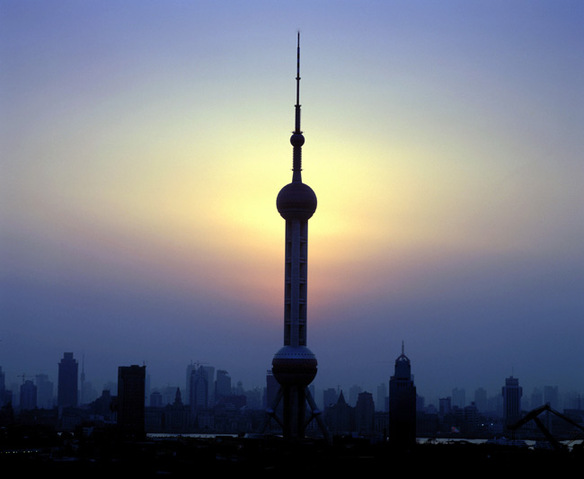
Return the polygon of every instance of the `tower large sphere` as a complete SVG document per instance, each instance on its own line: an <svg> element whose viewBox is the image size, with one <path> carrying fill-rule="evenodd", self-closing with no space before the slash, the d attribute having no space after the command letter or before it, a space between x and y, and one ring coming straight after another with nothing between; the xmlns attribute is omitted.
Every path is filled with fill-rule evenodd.
<svg viewBox="0 0 584 479"><path fill-rule="evenodd" d="M283 346L274 356L272 363L272 371L275 378L280 385L289 385L306 386L311 383L317 373L317 361L315 356L306 346Z"/></svg>
<svg viewBox="0 0 584 479"><path fill-rule="evenodd" d="M283 218L287 220L297 219L302 220L308 220L315 212L317 205L317 199L313 190L307 185L301 182L292 182L281 189L277 197L276 203L278 211Z"/></svg>

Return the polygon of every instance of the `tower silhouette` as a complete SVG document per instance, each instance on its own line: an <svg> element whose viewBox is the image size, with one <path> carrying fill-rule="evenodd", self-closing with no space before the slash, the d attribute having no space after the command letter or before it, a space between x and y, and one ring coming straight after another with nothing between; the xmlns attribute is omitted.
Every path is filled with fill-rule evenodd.
<svg viewBox="0 0 584 479"><path fill-rule="evenodd" d="M416 389L411 372L411 364L409 359L404 352L404 345L402 341L402 350L401 354L395 361L395 374L390 378L389 387L389 442L395 446L402 447L410 447L416 444Z"/></svg>
<svg viewBox="0 0 584 479"><path fill-rule="evenodd" d="M326 436L326 429L308 388L317 373L317 361L315 355L307 348L307 269L308 221L313 215L317 206L317 199L313 190L302 181L302 147L305 141L300 125L300 36L298 32L295 119L295 128L290 139L293 149L292 181L281 189L277 197L276 203L279 214L286 220L285 231L285 278L284 311L284 345L275 355L272 361L272 372L280 387L274 402L268 413L280 423L285 439L303 439L307 424L315 418ZM282 404L282 416L279 420L275 412L280 400ZM312 411L307 419L307 403Z"/></svg>

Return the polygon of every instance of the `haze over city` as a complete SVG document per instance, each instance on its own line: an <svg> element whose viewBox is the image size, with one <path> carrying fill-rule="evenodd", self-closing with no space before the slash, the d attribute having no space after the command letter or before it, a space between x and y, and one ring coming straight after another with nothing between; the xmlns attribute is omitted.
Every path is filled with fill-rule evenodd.
<svg viewBox="0 0 584 479"><path fill-rule="evenodd" d="M584 3L576 1L327 1L317 2L103 1L97 2L0 0L0 178L0 365L10 381L23 374L47 373L56 380L57 364L65 350L84 360L86 376L97 386L114 379L119 365L145 364L153 385L184 385L187 364L199 361L227 371L247 388L263 385L273 356L283 342L284 221L274 206L278 190L290 181L294 111L297 31L302 34L302 78L303 180L316 191L319 206L309 224L308 345L318 358L317 388L358 385L370 391L390 377L403 340L419 395L446 395L455 387L498 393L507 376L516 375L528 393L535 386L554 385L563 390L584 390L584 247L583 177L584 71Z"/></svg>

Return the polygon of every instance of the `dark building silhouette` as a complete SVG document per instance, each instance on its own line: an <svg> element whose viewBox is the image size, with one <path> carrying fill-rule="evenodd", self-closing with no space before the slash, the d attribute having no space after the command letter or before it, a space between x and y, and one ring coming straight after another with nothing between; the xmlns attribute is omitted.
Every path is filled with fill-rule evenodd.
<svg viewBox="0 0 584 479"><path fill-rule="evenodd" d="M522 387L520 387L518 378L511 376L505 379L505 385L502 389L503 400L504 404L504 424L507 426L514 424L521 418L521 407Z"/></svg>
<svg viewBox="0 0 584 479"><path fill-rule="evenodd" d="M373 434L375 425L375 407L373 397L371 393L365 391L360 393L359 393L355 408L355 428L358 434L366 436Z"/></svg>
<svg viewBox="0 0 584 479"><path fill-rule="evenodd" d="M544 386L543 394L543 398L544 404L549 404L553 408L559 408L559 395L557 386Z"/></svg>
<svg viewBox="0 0 584 479"><path fill-rule="evenodd" d="M154 428L150 428L159 432L174 433L184 433L189 431L190 423L190 410L189 406L183 404L180 390L178 387L176 390L174 402L172 404L168 404L164 407L156 408L159 424Z"/></svg>
<svg viewBox="0 0 584 479"><path fill-rule="evenodd" d="M463 421L461 425L461 431L462 433L471 437L481 430L480 424L483 417L479 413L478 409L474 403L473 403L463 408Z"/></svg>
<svg viewBox="0 0 584 479"><path fill-rule="evenodd" d="M20 386L20 410L31 410L37 408L37 387L32 380L27 380Z"/></svg>
<svg viewBox="0 0 584 479"><path fill-rule="evenodd" d="M209 385L210 381L207 370L206 371L202 365L197 368L192 370L189 395L191 407L194 411L197 409L204 409L208 407L209 403Z"/></svg>
<svg viewBox="0 0 584 479"><path fill-rule="evenodd" d="M188 365L187 367L186 394L184 400L190 404L193 404L193 395L199 396L195 400L202 406L204 401L204 407L213 405L215 389L214 386L215 368L204 363L195 362ZM205 391L201 389L201 379L205 379L207 389ZM194 387L193 381L198 381L199 385Z"/></svg>
<svg viewBox="0 0 584 479"><path fill-rule="evenodd" d="M7 399L7 391L5 385L5 374L1 366L0 368L0 407L4 406L5 403L6 405Z"/></svg>
<svg viewBox="0 0 584 479"><path fill-rule="evenodd" d="M278 402L282 402L281 425L285 439L299 439L304 437L308 421L306 420L307 402L324 433L324 425L308 388L317 373L317 361L315 355L307 348L307 267L308 221L316 211L317 201L314 191L307 185L302 182L302 147L305 140L300 127L300 104L299 97L300 75L300 48L298 34L295 119L295 128L290 140L293 147L293 169L292 182L282 188L277 197L276 203L279 214L286 220L285 233L284 345L274 356L272 363L273 374L280 386L276 401L269 410L271 414L275 412Z"/></svg>
<svg viewBox="0 0 584 479"><path fill-rule="evenodd" d="M64 355L59 364L58 371L58 406L62 408L73 407L77 407L78 403L78 363L71 352L65 352Z"/></svg>
<svg viewBox="0 0 584 479"><path fill-rule="evenodd" d="M334 388L327 388L327 389L323 391L323 401L324 407L325 409L333 405L337 402L339 396L339 392Z"/></svg>
<svg viewBox="0 0 584 479"><path fill-rule="evenodd" d="M355 429L355 409L346 402L343 392L341 391L335 404L326 407L325 412L325 418L328 429L332 434L341 436L344 435L350 435Z"/></svg>
<svg viewBox="0 0 584 479"><path fill-rule="evenodd" d="M174 402L171 404L166 406L164 412L164 420L166 431L171 432L183 432L188 430L188 426L190 423L190 412L188 407L183 404L180 389L177 388Z"/></svg>
<svg viewBox="0 0 584 479"><path fill-rule="evenodd" d="M266 373L265 403L267 408L276 403L279 390L279 385L270 369Z"/></svg>
<svg viewBox="0 0 584 479"><path fill-rule="evenodd" d="M155 408L159 408L163 406L163 401L162 394L158 391L153 391L150 395L150 397L149 406ZM180 392L180 387L176 389ZM176 396L175 394L175 398L176 400Z"/></svg>
<svg viewBox="0 0 584 479"><path fill-rule="evenodd" d="M143 436L145 432L145 366L123 366L118 368L118 387L117 410L117 422L120 432L124 435L130 437L139 438Z"/></svg>
<svg viewBox="0 0 584 479"><path fill-rule="evenodd" d="M395 371L389 382L389 440L391 444L401 447L409 447L415 444L416 438L416 389L411 372L411 366L409 358L404 353L404 348L402 343L402 352L395 362Z"/></svg>
<svg viewBox="0 0 584 479"><path fill-rule="evenodd" d="M53 384L49 379L48 375L44 374L37 374L35 378L35 382L37 389L37 407L45 409L50 409L54 407L54 389Z"/></svg>
<svg viewBox="0 0 584 479"><path fill-rule="evenodd" d="M213 400L211 393L214 389L213 385L214 381L214 368L206 366L201 365L191 370L190 389L189 393L190 405L190 415L192 423L199 428L203 429L212 427L211 419L209 415L209 409L212 405Z"/></svg>
<svg viewBox="0 0 584 479"><path fill-rule="evenodd" d="M215 384L215 402L219 402L224 398L228 397L232 395L231 378L228 372L224 370L218 370L216 375Z"/></svg>
<svg viewBox="0 0 584 479"><path fill-rule="evenodd" d="M487 393L485 389L481 387L482 388L478 388L475 392L474 399L474 403L477 408L480 412L485 412L487 409Z"/></svg>
<svg viewBox="0 0 584 479"><path fill-rule="evenodd" d="M114 402L117 401L117 398L112 397L110 390L103 390L101 396L91 403L89 408L92 413L95 417L100 419L105 422L112 422L114 418Z"/></svg>

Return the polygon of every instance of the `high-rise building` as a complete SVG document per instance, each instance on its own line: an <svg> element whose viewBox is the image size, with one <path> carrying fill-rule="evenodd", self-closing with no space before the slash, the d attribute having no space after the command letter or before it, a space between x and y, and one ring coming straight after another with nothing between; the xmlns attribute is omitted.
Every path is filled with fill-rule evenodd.
<svg viewBox="0 0 584 479"><path fill-rule="evenodd" d="M194 409L201 408L207 408L209 404L209 396L208 392L209 388L209 381L205 370L201 367L192 371L189 395L191 407Z"/></svg>
<svg viewBox="0 0 584 479"><path fill-rule="evenodd" d="M505 385L502 389L502 393L504 404L504 422L506 426L516 423L521 417L521 407L522 387L520 387L518 378L511 376L505 379Z"/></svg>
<svg viewBox="0 0 584 479"><path fill-rule="evenodd" d="M534 388L530 398L530 405L531 409L535 409L537 407L544 405L544 397L542 391L538 388Z"/></svg>
<svg viewBox="0 0 584 479"><path fill-rule="evenodd" d="M355 408L355 424L356 432L361 435L369 435L373 433L374 427L375 407L372 393L365 391L360 393L359 393Z"/></svg>
<svg viewBox="0 0 584 479"><path fill-rule="evenodd" d="M328 388L323 391L323 408L325 409L330 406L334 405L337 401L338 400L339 392L334 388Z"/></svg>
<svg viewBox="0 0 584 479"><path fill-rule="evenodd" d="M277 400L280 387L273 374L272 370L267 370L266 375L265 403L266 408L269 412L273 412L269 408L277 404Z"/></svg>
<svg viewBox="0 0 584 479"><path fill-rule="evenodd" d="M463 412L463 418L464 416L463 425L463 431L471 435L478 431L479 431L479 427L480 417L479 412L474 402L469 405L464 407Z"/></svg>
<svg viewBox="0 0 584 479"><path fill-rule="evenodd" d="M336 403L326 407L326 423L333 434L340 435L348 435L355 431L355 413L354 408L349 405L345 400L343 392L340 390Z"/></svg>
<svg viewBox="0 0 584 479"><path fill-rule="evenodd" d="M317 199L313 190L302 181L302 149L305 139L301 130L300 113L300 46L298 33L295 120L295 128L290 139L293 149L292 181L281 189L276 200L277 209L286 222L285 227L285 269L284 302L284 345L274 356L272 363L272 371L280 386L280 391L276 401L282 401L282 424L283 434L286 439L298 439L304 437L307 423L305 416L308 403L324 434L324 424L308 389L317 372L317 361L315 355L307 348L307 267L308 221L313 215L317 206ZM272 407L270 411L275 411L277 407Z"/></svg>
<svg viewBox="0 0 584 479"><path fill-rule="evenodd" d="M153 391L150 395L150 399L149 406L152 408L160 408L163 406L162 395L159 391ZM180 390L178 387L177 390L178 388L180 392Z"/></svg>
<svg viewBox="0 0 584 479"><path fill-rule="evenodd" d="M5 374L1 366L0 368L0 407L4 406L5 403L6 405L7 399L7 395L5 383Z"/></svg>
<svg viewBox="0 0 584 479"><path fill-rule="evenodd" d="M20 387L20 410L32 410L37 408L37 388L32 380L25 380Z"/></svg>
<svg viewBox="0 0 584 479"><path fill-rule="evenodd" d="M192 409L211 406L214 401L215 386L214 384L215 368L204 364L205 363L192 363L187 366L187 397ZM193 381L197 381L197 385L193 384ZM196 396L196 405L194 401Z"/></svg>
<svg viewBox="0 0 584 479"><path fill-rule="evenodd" d="M35 377L37 389L37 407L44 409L51 409L54 405L54 388L53 383L49 380L48 375L44 374L39 374Z"/></svg>
<svg viewBox="0 0 584 479"><path fill-rule="evenodd" d="M544 404L549 404L552 408L557 409L560 407L559 395L558 386L544 386L543 396Z"/></svg>
<svg viewBox="0 0 584 479"><path fill-rule="evenodd" d="M86 385L85 380L84 359L84 355L82 358L82 365L80 377L80 382L79 397L78 399L81 405L86 404L87 398L84 393L85 393L85 387Z"/></svg>
<svg viewBox="0 0 584 479"><path fill-rule="evenodd" d="M477 408L480 412L485 412L487 409L487 393L485 389L481 387L479 387L479 388L475 390L474 399L474 403Z"/></svg>
<svg viewBox="0 0 584 479"><path fill-rule="evenodd" d="M439 413L441 417L443 417L452 413L452 398L450 397L445 397L443 398L439 398Z"/></svg>
<svg viewBox="0 0 584 479"><path fill-rule="evenodd" d="M184 391L186 391L186 395L185 400L190 402L191 380L193 371L197 369L198 365L195 364L191 362L191 363L187 365L186 372L186 382ZM168 404L173 403L169 399Z"/></svg>
<svg viewBox="0 0 584 479"><path fill-rule="evenodd" d="M73 356L73 352L65 352L64 355L59 364L58 373L58 406L62 408L65 407L76 407L78 403L78 362Z"/></svg>
<svg viewBox="0 0 584 479"><path fill-rule="evenodd" d="M359 395L362 391L362 387L358 385L354 385L349 388L349 397L348 402L351 406L355 406L357 402Z"/></svg>
<svg viewBox="0 0 584 479"><path fill-rule="evenodd" d="M231 378L228 372L224 370L217 370L215 382L215 401L218 401L222 398L229 397L232 393L231 382Z"/></svg>
<svg viewBox="0 0 584 479"><path fill-rule="evenodd" d="M131 365L133 366L122 366L118 368L118 396L117 423L120 430L123 434L130 437L139 438L143 436L145 431L145 366Z"/></svg>
<svg viewBox="0 0 584 479"><path fill-rule="evenodd" d="M389 385L389 440L392 445L399 447L410 447L415 444L416 438L416 389L411 372L411 364L409 358L405 355L403 343L402 344L402 352L395 362L394 375L390 378Z"/></svg>
<svg viewBox="0 0 584 479"><path fill-rule="evenodd" d="M382 383L377 386L377 398L375 402L376 410L388 412L388 404L387 385L386 383Z"/></svg>
<svg viewBox="0 0 584 479"><path fill-rule="evenodd" d="M465 389L461 388L454 388L452 391L452 405L461 409L465 407L466 405L466 394Z"/></svg>

